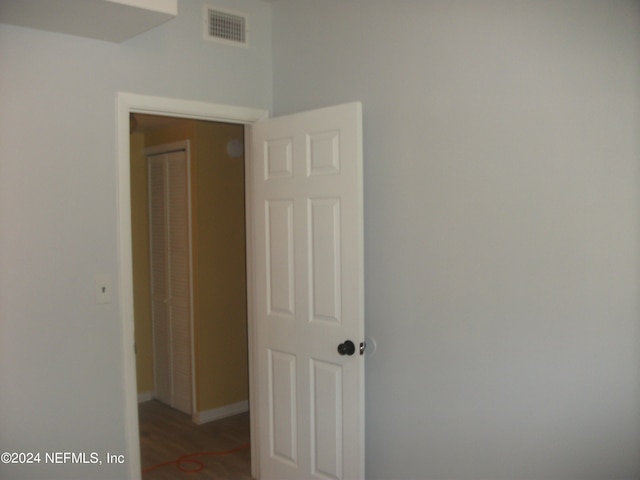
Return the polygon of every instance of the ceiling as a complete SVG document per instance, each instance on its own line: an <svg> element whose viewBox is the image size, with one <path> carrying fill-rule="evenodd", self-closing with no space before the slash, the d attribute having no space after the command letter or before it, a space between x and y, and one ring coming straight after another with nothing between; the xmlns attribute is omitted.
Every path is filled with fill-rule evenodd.
<svg viewBox="0 0 640 480"><path fill-rule="evenodd" d="M159 25L177 16L177 0L0 0L0 22L31 28L91 38L118 43L122 42Z"/></svg>

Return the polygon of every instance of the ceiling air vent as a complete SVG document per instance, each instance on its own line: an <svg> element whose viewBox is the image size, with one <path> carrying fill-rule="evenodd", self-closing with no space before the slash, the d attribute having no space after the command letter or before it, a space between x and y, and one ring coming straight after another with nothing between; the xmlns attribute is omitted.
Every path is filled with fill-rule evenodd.
<svg viewBox="0 0 640 480"><path fill-rule="evenodd" d="M240 14L209 7L205 7L207 22L207 27L206 38L232 45L244 46L248 46L247 35L247 21L246 17Z"/></svg>

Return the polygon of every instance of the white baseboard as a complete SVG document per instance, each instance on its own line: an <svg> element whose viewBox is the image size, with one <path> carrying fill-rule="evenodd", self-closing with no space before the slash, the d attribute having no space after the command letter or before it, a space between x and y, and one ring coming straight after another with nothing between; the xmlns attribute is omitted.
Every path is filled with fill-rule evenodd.
<svg viewBox="0 0 640 480"><path fill-rule="evenodd" d="M153 392L151 391L146 392L138 393L138 403L140 403L152 400L153 398Z"/></svg>
<svg viewBox="0 0 640 480"><path fill-rule="evenodd" d="M193 416L193 421L197 424L201 424L217 420L249 411L249 404L248 400L245 400L213 409L197 412Z"/></svg>

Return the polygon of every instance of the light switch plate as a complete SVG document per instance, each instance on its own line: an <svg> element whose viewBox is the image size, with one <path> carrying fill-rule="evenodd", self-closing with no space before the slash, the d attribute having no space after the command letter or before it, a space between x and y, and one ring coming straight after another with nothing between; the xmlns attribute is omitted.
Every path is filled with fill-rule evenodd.
<svg viewBox="0 0 640 480"><path fill-rule="evenodd" d="M104 304L111 303L112 299L112 284L111 275L103 274L95 276L95 286L96 304Z"/></svg>

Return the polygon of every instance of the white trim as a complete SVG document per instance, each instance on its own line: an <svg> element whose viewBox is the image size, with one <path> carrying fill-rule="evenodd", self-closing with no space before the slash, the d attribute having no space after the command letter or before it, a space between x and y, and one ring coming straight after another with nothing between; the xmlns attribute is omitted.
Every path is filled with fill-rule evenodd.
<svg viewBox="0 0 640 480"><path fill-rule="evenodd" d="M145 157L160 154L173 152L180 151L190 151L190 142L187 138L187 140L182 140L165 144L151 146L144 149L144 153Z"/></svg>
<svg viewBox="0 0 640 480"><path fill-rule="evenodd" d="M153 399L153 393L152 391L148 391L146 392L138 393L138 403L141 403L149 401Z"/></svg>
<svg viewBox="0 0 640 480"><path fill-rule="evenodd" d="M263 110L229 106L186 100L118 92L116 101L117 181L117 203L118 254L120 313L122 336L123 374L126 455L128 462L130 479L137 480L141 478L136 376L133 295L131 210L130 183L129 113L144 113L231 123L249 124L268 118L268 112ZM251 372L255 368L253 314L253 307L249 296L248 312L250 392L251 424L251 440L252 476L259 479L258 464L258 438L256 418L258 410L258 392L255 382L256 378ZM251 247L251 237L247 236L248 245L247 252L248 272L252 271L251 264L254 258ZM250 166L248 150L245 154L245 165ZM247 210L247 217L251 217L251 212Z"/></svg>
<svg viewBox="0 0 640 480"><path fill-rule="evenodd" d="M248 336L248 370L250 391L249 395L250 407L250 420L251 440L250 444L251 454L251 470L252 478L260 479L259 462L260 455L259 434L259 395L258 380L257 329L255 323L256 318L254 297L255 285L254 275L255 269L254 263L258 257L254 251L253 230L254 219L252 181L253 175L253 165L250 159L252 140L252 129L245 127L245 217L246 259L247 314L248 318L247 332Z"/></svg>
<svg viewBox="0 0 640 480"><path fill-rule="evenodd" d="M128 142L128 113L132 112L186 118L232 123L249 124L268 118L268 111L266 110L217 104L164 97L156 97L123 92L118 92L118 102L127 106L126 118L127 144Z"/></svg>
<svg viewBox="0 0 640 480"><path fill-rule="evenodd" d="M196 413L193 417L194 423L201 424L221 419L249 411L249 401L247 400L242 401L216 408Z"/></svg>

